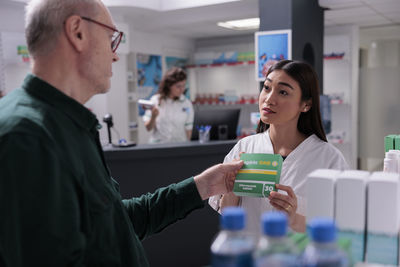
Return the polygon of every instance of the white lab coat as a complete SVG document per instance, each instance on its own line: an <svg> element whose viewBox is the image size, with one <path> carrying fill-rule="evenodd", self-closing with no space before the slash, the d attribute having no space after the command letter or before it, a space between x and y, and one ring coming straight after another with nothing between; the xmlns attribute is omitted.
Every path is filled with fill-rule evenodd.
<svg viewBox="0 0 400 267"><path fill-rule="evenodd" d="M348 165L340 151L332 145L319 139L316 135L311 135L306 139L291 152L284 161L282 167L280 180L280 184L284 185L291 186L296 195L298 203L297 213L305 216L307 207L305 185L307 175L314 170L319 168L336 169L341 170L348 169ZM266 153L273 154L274 152L268 130L264 132L241 139L228 154L225 158L224 162L230 162L235 159L239 158L239 152L252 153ZM274 210L268 199L263 198L241 197L240 204L247 212L247 230L256 233L261 233L260 217L263 212ZM220 212L219 205L220 196L214 196L209 199L209 205Z"/></svg>
<svg viewBox="0 0 400 267"><path fill-rule="evenodd" d="M178 100L173 100L169 98L162 101L160 106L160 95L158 94L151 97L150 101L154 103L159 110L159 114L156 119L155 127L151 132L149 143L183 142L188 141L186 130L192 130L194 115L193 106L190 100L189 100L182 94ZM151 110L146 110L142 120L146 122L150 120L151 116Z"/></svg>

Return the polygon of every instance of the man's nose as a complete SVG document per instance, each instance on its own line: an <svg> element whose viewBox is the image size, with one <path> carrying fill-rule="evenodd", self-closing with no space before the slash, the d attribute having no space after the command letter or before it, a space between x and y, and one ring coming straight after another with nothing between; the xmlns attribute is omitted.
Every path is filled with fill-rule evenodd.
<svg viewBox="0 0 400 267"><path fill-rule="evenodd" d="M115 51L113 54L113 62L117 62L119 59L119 57L117 53Z"/></svg>

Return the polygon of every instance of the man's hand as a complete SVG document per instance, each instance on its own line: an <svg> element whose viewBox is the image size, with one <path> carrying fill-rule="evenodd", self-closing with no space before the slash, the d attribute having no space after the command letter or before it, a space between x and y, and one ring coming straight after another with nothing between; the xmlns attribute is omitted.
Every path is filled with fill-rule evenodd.
<svg viewBox="0 0 400 267"><path fill-rule="evenodd" d="M234 186L234 181L237 173L243 165L243 161L236 161L228 163L222 164L218 164L207 169L200 174L194 177L195 182L200 195L203 200L215 195L219 195L227 193L232 191Z"/></svg>

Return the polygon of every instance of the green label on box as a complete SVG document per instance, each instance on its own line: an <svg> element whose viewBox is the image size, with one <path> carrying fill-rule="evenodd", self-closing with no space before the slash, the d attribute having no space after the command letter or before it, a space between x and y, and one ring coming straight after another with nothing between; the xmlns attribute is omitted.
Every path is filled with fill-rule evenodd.
<svg viewBox="0 0 400 267"><path fill-rule="evenodd" d="M389 152L387 151L394 149L395 145L395 141L396 135L387 135L387 137L386 135L384 139L385 145L385 152Z"/></svg>
<svg viewBox="0 0 400 267"><path fill-rule="evenodd" d="M244 165L237 173L233 191L237 196L264 197L268 197L271 191L276 191L275 184L279 184L282 165L283 160L281 156L277 154L241 154L240 159L244 161Z"/></svg>

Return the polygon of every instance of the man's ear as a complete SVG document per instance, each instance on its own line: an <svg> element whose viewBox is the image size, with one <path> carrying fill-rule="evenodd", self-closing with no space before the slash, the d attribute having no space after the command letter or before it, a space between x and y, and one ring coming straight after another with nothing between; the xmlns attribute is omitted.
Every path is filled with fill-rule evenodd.
<svg viewBox="0 0 400 267"><path fill-rule="evenodd" d="M79 52L81 52L84 48L87 42L87 34L86 36L87 31L84 28L83 21L81 17L76 15L74 15L67 18L64 24L64 29L66 37L69 42L73 47L73 48Z"/></svg>

